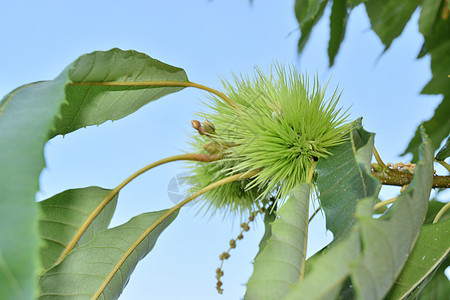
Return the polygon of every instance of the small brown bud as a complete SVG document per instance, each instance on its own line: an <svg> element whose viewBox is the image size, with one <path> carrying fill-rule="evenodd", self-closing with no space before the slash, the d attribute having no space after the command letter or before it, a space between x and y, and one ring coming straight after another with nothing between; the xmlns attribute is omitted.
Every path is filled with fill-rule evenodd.
<svg viewBox="0 0 450 300"><path fill-rule="evenodd" d="M243 235L241 233L237 238L238 240L242 240L243 239Z"/></svg>
<svg viewBox="0 0 450 300"><path fill-rule="evenodd" d="M220 288L223 284L220 280L217 282L217 287Z"/></svg>
<svg viewBox="0 0 450 300"><path fill-rule="evenodd" d="M216 271L217 274L221 276L223 275L223 271L219 268L217 268Z"/></svg>
<svg viewBox="0 0 450 300"><path fill-rule="evenodd" d="M231 241L230 239L230 248L235 248L236 246L236 241L232 239Z"/></svg>
<svg viewBox="0 0 450 300"><path fill-rule="evenodd" d="M244 231L249 231L249 229L250 229L248 224L246 223L242 223L241 226L242 227Z"/></svg>
<svg viewBox="0 0 450 300"><path fill-rule="evenodd" d="M254 217L256 216L252 215L249 217L249 221L254 221Z"/></svg>
<svg viewBox="0 0 450 300"><path fill-rule="evenodd" d="M199 130L200 126L201 128L201 123L197 120L191 120L191 124L194 129Z"/></svg>
<svg viewBox="0 0 450 300"><path fill-rule="evenodd" d="M230 256L230 254L226 252L225 252L221 254L219 258L222 260L225 260L229 258Z"/></svg>

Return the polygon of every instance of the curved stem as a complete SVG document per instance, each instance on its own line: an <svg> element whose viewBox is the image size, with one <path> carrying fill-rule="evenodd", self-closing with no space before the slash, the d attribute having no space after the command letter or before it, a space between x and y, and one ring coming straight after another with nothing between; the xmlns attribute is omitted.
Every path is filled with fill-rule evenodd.
<svg viewBox="0 0 450 300"><path fill-rule="evenodd" d="M376 161L377 159L378 164L382 166L383 168L387 168L387 167L382 160L378 152L375 147L374 145L373 149L373 153L375 157Z"/></svg>
<svg viewBox="0 0 450 300"><path fill-rule="evenodd" d="M376 210L382 207L392 203L396 201L398 197L396 197L383 201L380 202L375 204L373 209Z"/></svg>
<svg viewBox="0 0 450 300"><path fill-rule="evenodd" d="M228 97L223 93L212 88L199 84L187 81L142 81L138 82L73 82L68 85L85 85L108 86L126 86L135 87L157 86L162 87L166 86L183 87L192 87L207 91L218 96L234 108L238 110L238 106Z"/></svg>
<svg viewBox="0 0 450 300"><path fill-rule="evenodd" d="M110 201L118 194L121 189L134 179L145 172L153 168L166 163L175 161L186 160L208 162L217 160L221 158L220 155L191 154L183 154L165 158L150 164L142 168L131 175L127 178L109 193L95 209L91 212L87 218L79 228L71 240L67 245L62 253L56 262L56 264L60 263L64 258L75 246L88 227L92 222L95 218Z"/></svg>
<svg viewBox="0 0 450 300"><path fill-rule="evenodd" d="M450 165L446 162L443 160L441 161L436 161L440 164L445 168L446 168L449 173L450 171Z"/></svg>
<svg viewBox="0 0 450 300"><path fill-rule="evenodd" d="M252 177L257 174L260 170L254 170L256 171L246 172L234 175L228 177L213 183L191 195L168 210L149 227L145 230L127 250L120 259L108 275L93 297L93 299L97 299L109 283L113 277L123 264L128 257L143 240L160 224L168 217L173 213L178 210L186 204L205 193L224 184L239 180L247 179Z"/></svg>
<svg viewBox="0 0 450 300"><path fill-rule="evenodd" d="M436 216L433 221L433 224L437 223L440 219L450 207L450 202L447 203L441 208Z"/></svg>
<svg viewBox="0 0 450 300"><path fill-rule="evenodd" d="M318 212L321 210L321 206L319 206L314 212L310 218L309 217L308 223L310 223Z"/></svg>

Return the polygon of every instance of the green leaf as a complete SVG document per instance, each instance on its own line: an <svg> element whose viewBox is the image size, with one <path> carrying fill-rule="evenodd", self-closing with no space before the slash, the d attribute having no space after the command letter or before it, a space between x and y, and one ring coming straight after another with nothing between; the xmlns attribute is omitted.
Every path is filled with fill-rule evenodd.
<svg viewBox="0 0 450 300"><path fill-rule="evenodd" d="M341 44L345 36L348 15L346 2L344 1L334 0L332 8L330 18L330 38L329 42L328 51L329 61L330 67L333 66L335 58L339 50Z"/></svg>
<svg viewBox="0 0 450 300"><path fill-rule="evenodd" d="M155 244L157 239L162 232L175 218L178 212L172 214L160 224L133 249L133 243L143 234L145 230L168 210L156 212L145 213L133 218L126 223L117 227L97 232L90 241L74 249L61 263L50 269L41 277L40 282L41 293L39 299L71 298L82 299L91 299L96 293L100 293L99 299L117 299L128 282L130 276L137 264L145 255L151 251ZM118 264L126 251L131 248L133 250L110 280L106 278ZM106 287L102 288L102 283L106 283Z"/></svg>
<svg viewBox="0 0 450 300"><path fill-rule="evenodd" d="M401 1L395 0L371 0L365 3L367 13L371 23L372 28L379 37L384 45L386 46L386 50L388 49L394 39L400 35L420 2L416 0L405 0Z"/></svg>
<svg viewBox="0 0 450 300"><path fill-rule="evenodd" d="M402 269L418 237L427 209L432 184L433 172L433 150L429 139L424 136L424 141L420 147L421 158L415 170L414 179L394 203L388 219L372 219L373 201L367 201L358 205L357 215L363 247L362 255L352 266L352 273L351 277L358 298L370 299L383 299Z"/></svg>
<svg viewBox="0 0 450 300"><path fill-rule="evenodd" d="M423 34L424 38L424 43L419 53L418 58L422 57L433 50L438 47L442 44L448 41L448 36L450 36L450 18L444 18L443 15L444 11L446 8L446 0L428 0L426 1L422 1L421 5L422 7L420 16L419 21L419 31Z"/></svg>
<svg viewBox="0 0 450 300"><path fill-rule="evenodd" d="M342 284L346 281L350 274L350 262L361 253L359 236L358 231L354 230L338 243L332 244L330 248L325 251L314 258L314 262L309 266L311 269L307 274L304 280L296 284L286 298L286 300L307 299L335 299L341 291Z"/></svg>
<svg viewBox="0 0 450 300"><path fill-rule="evenodd" d="M357 6L362 3L369 1L367 0L348 0L346 1L348 6L348 7L353 8ZM337 1L339 0L335 0Z"/></svg>
<svg viewBox="0 0 450 300"><path fill-rule="evenodd" d="M301 53L304 47L310 36L313 27L320 19L323 14L325 8L328 0L296 0L294 9L296 17L298 21L301 32L301 36L298 45L298 52Z"/></svg>
<svg viewBox="0 0 450 300"><path fill-rule="evenodd" d="M336 241L346 235L356 220L354 215L357 203L361 199L377 193L380 185L378 181L370 175L370 164L372 155L374 135L364 130L361 124L361 120L356 120L353 131L349 134L348 139L344 144L331 149L331 155L324 159L319 159L316 168L318 175L317 185L320 192L320 201L326 216L326 225L329 230L333 232Z"/></svg>
<svg viewBox="0 0 450 300"><path fill-rule="evenodd" d="M54 80L29 84L18 88L3 98L0 104L0 184L1 197L0 202L0 227L2 231L0 238L0 298L10 299L19 298L32 299L36 284L34 278L38 271L39 263L38 255L39 251L38 208L35 202L35 194L38 189L39 174L44 166L43 147L48 139L58 134L64 134L82 127L124 117L133 112L145 104L166 94L180 90L182 87L157 87L143 86L139 87L113 86L75 85L89 81L99 81L111 83L127 81L135 83L141 80L179 80L185 82L187 78L183 70L169 66L138 52L113 49L106 52L96 52L81 57L67 68Z"/></svg>
<svg viewBox="0 0 450 300"><path fill-rule="evenodd" d="M450 114L450 96L445 96L441 103L436 109L433 117L429 120L423 123L423 127L424 127L427 133L429 133L429 137L434 147L438 147L441 143L445 137L447 137L450 133L450 118L448 117ZM418 128L414 136L411 140L406 150L400 155L404 155L408 153L412 153L414 158L410 161L416 162L418 158L418 147L420 143L420 129Z"/></svg>
<svg viewBox="0 0 450 300"><path fill-rule="evenodd" d="M449 73L450 59L450 55L447 54L450 53L450 40L448 40L437 47L430 52L431 56L431 68L433 75L433 77L427 84L423 89L421 93L426 94L444 94L445 97L450 97L450 78L448 77Z"/></svg>
<svg viewBox="0 0 450 300"><path fill-rule="evenodd" d="M428 38L432 33L435 25L440 17L440 12L441 6L446 0L428 0L426 1L422 1L421 8L420 17L418 22L419 26L419 30L425 38Z"/></svg>
<svg viewBox="0 0 450 300"><path fill-rule="evenodd" d="M292 285L298 281L300 277L303 263L305 258L306 234L308 222L308 211L310 187L308 183L303 183L293 190L291 195L283 206L277 211L278 217L273 223L272 228L272 234L263 250L258 255L255 259L254 266L254 271L247 284L247 290L244 299L256 299L260 300L273 299L280 299L286 295L290 290Z"/></svg>
<svg viewBox="0 0 450 300"><path fill-rule="evenodd" d="M450 137L449 135L445 144L439 151L436 156L436 160L438 161L442 161L446 159L446 158L450 156Z"/></svg>
<svg viewBox="0 0 450 300"><path fill-rule="evenodd" d="M0 299L32 299L36 285L35 280L38 271L39 261L38 257L39 249L38 214L38 208L35 202L35 195L38 189L39 174L44 166L43 147L48 138L48 134L54 117L58 112L60 102L64 97L64 84L68 81L68 77L60 76L56 80L49 82L25 85L5 96L0 104L0 192L0 227L2 231L0 235Z"/></svg>
<svg viewBox="0 0 450 300"><path fill-rule="evenodd" d="M265 212L264 220L265 230L264 236L262 238L259 245L259 251L256 257L261 253L266 246L268 241L272 235L272 225L273 223L276 219L276 211L271 209L273 207L269 207Z"/></svg>
<svg viewBox="0 0 450 300"><path fill-rule="evenodd" d="M450 283L444 271L449 267L449 257L444 262L438 269L433 277L421 291L417 299L422 300L434 300L447 299L450 294Z"/></svg>
<svg viewBox="0 0 450 300"><path fill-rule="evenodd" d="M86 187L88 188L74 189L65 191L39 203L42 211L39 222L40 233L43 240L41 247L41 263L44 268L47 269L54 265L69 242L73 237L78 229L83 223L89 215L97 206L112 190L104 189L97 187ZM79 246L92 239L94 233L102 230L107 229L115 210L118 196L116 195L105 207L89 226L81 237L77 244Z"/></svg>
<svg viewBox="0 0 450 300"><path fill-rule="evenodd" d="M434 220L437 214L440 210L446 203L441 202L433 199L429 202L426 217L424 221L424 224L431 224ZM444 213L440 219L442 221L446 220L450 218L450 210L449 210Z"/></svg>
<svg viewBox="0 0 450 300"><path fill-rule="evenodd" d="M161 86L157 87L145 85L141 86L124 86L119 84L161 81L169 81L188 82L185 70L168 65L136 51L123 51L117 48L104 52L99 51L84 55L78 59L64 71L68 73L71 83L66 86L66 101L61 108L61 117L57 120L53 136L64 134L89 125L100 124L108 120L116 120L124 117L150 102L169 94L179 91L184 87L176 86ZM108 85L88 84L91 82L108 83Z"/></svg>
<svg viewBox="0 0 450 300"><path fill-rule="evenodd" d="M395 282L391 290L387 296L387 299L402 299L410 294L420 286L422 282L426 281L428 277L432 277L435 271L448 255L450 251L449 240L450 242L450 220L446 220L434 224L424 225L421 231L413 250L410 255L401 273Z"/></svg>

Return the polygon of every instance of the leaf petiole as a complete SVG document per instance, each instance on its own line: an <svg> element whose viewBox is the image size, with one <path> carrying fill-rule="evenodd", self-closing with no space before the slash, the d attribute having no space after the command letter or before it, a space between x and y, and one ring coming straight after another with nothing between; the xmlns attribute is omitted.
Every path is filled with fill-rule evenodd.
<svg viewBox="0 0 450 300"><path fill-rule="evenodd" d="M184 160L200 161L205 162L209 162L218 160L222 157L218 154L214 155L196 154L183 154L181 155L177 155L165 158L152 163L142 168L131 175L127 178L109 193L95 209L91 212L87 218L79 228L71 240L67 245L55 264L60 263L64 258L75 246L81 237L92 222L95 218L110 201L118 194L121 189L134 179L145 172L153 168L169 162Z"/></svg>
<svg viewBox="0 0 450 300"><path fill-rule="evenodd" d="M196 192L177 204L167 211L142 233L130 247L123 255L105 279L95 294L92 299L97 299L101 294L109 283L113 277L123 264L128 257L143 240L160 224L168 217L173 213L178 210L186 204L192 201L203 194L211 190L220 186L234 181L246 179L250 178L257 174L259 170L254 171L246 172L230 176L215 182Z"/></svg>
<svg viewBox="0 0 450 300"><path fill-rule="evenodd" d="M148 86L157 86L162 87L166 86L185 87L193 87L199 89L204 90L216 95L222 99L226 102L232 107L238 110L238 106L228 97L223 93L212 88L199 84L187 81L142 81L138 82L73 82L68 85L84 85L107 86L127 86L134 87L139 86L143 87Z"/></svg>

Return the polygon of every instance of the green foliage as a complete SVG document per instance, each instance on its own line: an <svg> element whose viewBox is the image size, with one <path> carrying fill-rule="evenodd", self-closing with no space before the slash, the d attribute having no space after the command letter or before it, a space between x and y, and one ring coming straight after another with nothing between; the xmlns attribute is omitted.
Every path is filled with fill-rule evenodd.
<svg viewBox="0 0 450 300"><path fill-rule="evenodd" d="M441 202L434 199L433 199L429 202L428 207L428 209L426 217L424 221L424 224L431 224L434 220L438 212L443 208L446 203ZM440 219L441 222L450 218L450 210L448 210Z"/></svg>
<svg viewBox="0 0 450 300"><path fill-rule="evenodd" d="M434 76L421 92L424 94L443 94L444 98L436 110L434 116L423 124L435 148L439 147L441 143L450 133L450 120L448 116L450 112L450 79L447 72L450 67L450 43L447 38L450 34L450 17L448 17L448 7L446 0L429 0L425 1L409 0L404 1L390 0L368 0L364 1L354 0L341 1L335 0L331 8L330 23L330 38L328 52L330 66L333 65L341 43L345 35L346 23L352 8L364 2L371 23L372 29L378 36L385 47L385 51L389 48L395 38L400 36L406 25L420 4L419 30L424 38L424 44L419 54L419 58L427 54L431 54L431 69ZM297 0L294 8L301 32L298 48L298 52L302 51L310 36L311 30L321 17L327 1ZM412 153L414 162L418 160L418 148L421 142L419 127L403 154Z"/></svg>
<svg viewBox="0 0 450 300"><path fill-rule="evenodd" d="M310 185L306 183L302 183L292 191L291 195L283 206L277 211L277 217L271 226L272 233L265 246L261 249L256 258L254 264L254 271L247 284L247 290L244 299L257 299L259 300L280 299L289 293L292 285L300 279L301 274L306 254L306 244L308 220L308 210L310 189Z"/></svg>
<svg viewBox="0 0 450 300"><path fill-rule="evenodd" d="M298 43L298 51L301 52L306 44L310 36L313 27L320 19L323 14L325 8L328 0L296 0L295 5L295 14L298 21L301 32L301 37Z"/></svg>
<svg viewBox="0 0 450 300"><path fill-rule="evenodd" d="M421 159L418 163L413 181L396 200L387 219L372 219L374 200L366 200L357 210L357 219L361 227L360 231L363 248L362 255L352 267L352 273L351 278L354 285L357 297L368 299L382 299L386 294L403 267L418 237L427 209L431 188L433 172L433 149L427 137L423 135L424 141L420 148Z"/></svg>
<svg viewBox="0 0 450 300"><path fill-rule="evenodd" d="M39 254L38 208L35 202L35 194L38 189L38 180L40 172L44 166L43 149L55 117L58 113L60 103L64 96L64 86L68 81L67 76L62 75L53 81L30 84L18 88L3 98L0 104L0 172L2 180L0 180L0 227L3 231L0 235L0 290L2 299L31 299L34 294L35 280L39 267L38 252Z"/></svg>
<svg viewBox="0 0 450 300"><path fill-rule="evenodd" d="M386 50L390 46L393 40L401 34L407 23L418 6L419 1L415 0L407 0L403 1L391 0L370 0L365 3L366 9L373 29L386 47Z"/></svg>
<svg viewBox="0 0 450 300"><path fill-rule="evenodd" d="M123 225L96 233L90 241L76 248L59 264L45 272L40 281L41 293L39 299L48 299L72 297L78 299L90 299L97 294L99 299L117 299L128 282L130 276L138 262L152 250L158 237L162 232L175 218L178 213L173 213L159 225L136 246L132 245L147 228L151 224L164 214L166 210L157 212L145 213L135 217ZM118 264L125 253L130 248L135 250L125 260L122 264ZM117 265L121 267L113 275L111 279L107 277ZM107 284L103 288L102 284Z"/></svg>
<svg viewBox="0 0 450 300"><path fill-rule="evenodd" d="M417 274L416 265L423 252L428 250L429 262L434 265L419 270L420 275L426 272L430 273L445 257L448 250L448 224L443 223L440 236L424 234L409 257L419 233L426 210L431 187L433 152L429 141L425 140L422 146L423 155L415 174L414 181L402 194L394 204L387 218L373 219L373 208L378 192L375 188L366 198L358 200L356 211L356 217L346 237L336 240L330 246L314 256L307 262L309 271L304 280L296 284L286 299L336 299L345 289L355 290L357 299L383 299L406 262L406 278L412 273ZM441 248L431 255L425 243L430 240ZM417 278L410 281L410 287L417 283ZM353 287L349 288L348 281L350 276ZM396 286L392 292L396 294Z"/></svg>
<svg viewBox="0 0 450 300"><path fill-rule="evenodd" d="M436 156L436 160L441 161L445 160L446 158L450 156L450 137L449 135L445 144L439 151Z"/></svg>
<svg viewBox="0 0 450 300"><path fill-rule="evenodd" d="M408 296L423 299L444 298L450 293L444 271L448 265L449 211L443 213L444 203L429 200L433 178L434 146L448 135L447 96L438 108L434 117L423 125L432 131L429 139L422 128L419 133L421 138L413 180L384 215L374 220L374 205L377 201L380 183L370 174L374 135L364 130L360 120L345 125L346 114L338 108L336 91L328 101L323 90L315 80L311 89L307 80L294 70L276 66L276 72L267 76L258 71L254 77L236 77L234 84L224 83L227 96L216 91L209 106L213 112L201 114L205 122L193 123L203 135L194 137L192 143L200 159L192 166L194 190L242 172L255 177L229 183L207 192L205 206L215 210L246 211L282 198L266 211L264 236L254 263L254 272L247 285L246 299L326 299L334 298L395 299ZM47 139L59 134L66 134L83 127L121 118L135 111L147 103L188 86L200 86L190 82L182 69L167 65L138 52L114 49L82 56L62 72L55 80L24 85L7 95L0 103L0 181L0 299L40 298L115 299L121 294L138 262L152 250L159 235L177 216L180 206L157 212L144 213L117 227L108 229L123 184L113 190L92 187L68 190L41 202L35 202L39 174L45 164L42 152ZM328 227L334 234L333 242L306 261L309 195L316 182ZM431 38L424 41L431 50L433 77L424 92L449 91L438 59L448 63L445 53L448 42L439 44ZM334 38L330 42L330 64L332 64L343 37L348 10L361 1L334 2L331 17ZM385 7L372 15L388 47L402 29L384 30L383 23L403 24L413 5L405 2L406 8L394 23ZM296 11L303 24L302 33L308 34L328 1L297 1L296 5L307 3L307 11ZM441 28L442 20L426 21L421 17L421 31L428 34L431 28ZM423 13L434 17L443 7L435 2L423 6ZM369 11L378 5L396 6L392 1L374 2L367 5ZM448 141L436 156L442 160L448 157ZM207 163L205 157L218 154L220 160ZM439 213L443 215L438 223L430 224Z"/></svg>
<svg viewBox="0 0 450 300"><path fill-rule="evenodd" d="M436 271L435 274L427 284L420 292L417 299L422 300L435 300L446 299L450 293L450 283L445 273L446 268L448 268L450 264L450 260L448 257Z"/></svg>
<svg viewBox="0 0 450 300"><path fill-rule="evenodd" d="M346 281L350 274L350 264L360 253L360 238L355 226L349 234L338 243L333 244L330 248L316 255L318 257L310 258L307 262L307 266L311 269L306 275L304 281L298 282L292 289L292 290L285 299L287 300L306 299L336 299L342 290L342 286Z"/></svg>
<svg viewBox="0 0 450 300"><path fill-rule="evenodd" d="M330 17L330 36L328 50L329 62L330 68L334 63L335 58L339 50L341 42L342 42L345 36L347 22L348 16L348 10L346 1L335 1L334 0Z"/></svg>
<svg viewBox="0 0 450 300"><path fill-rule="evenodd" d="M97 206L112 190L96 187L87 187L87 188L67 190L39 203L41 210L41 214L39 224L41 238L44 242L41 247L40 253L42 266L47 269L53 266L56 262L69 242L73 237L78 229L86 220L89 215ZM90 240L97 231L107 229L115 210L118 196L116 195L92 222L79 240L77 244L81 245Z"/></svg>
<svg viewBox="0 0 450 300"><path fill-rule="evenodd" d="M35 280L41 265L49 266L54 259L55 252L39 263L38 207L35 201L35 194L38 190L38 177L45 164L42 152L48 139L58 134L66 134L79 128L121 118L135 111L143 105L169 93L178 91L183 87L163 86L153 87L148 85L127 87L119 84L123 81L137 83L158 80L188 81L184 71L153 59L142 53L113 49L106 52L96 52L82 56L66 68L55 80L28 84L20 87L5 96L0 103L0 174L3 179L0 182L0 227L2 231L0 238L0 284L1 298L9 299L22 298L30 299L35 293ZM87 81L97 81L111 84L105 87L98 84L88 84Z"/></svg>
<svg viewBox="0 0 450 300"><path fill-rule="evenodd" d="M439 147L442 140L449 135L450 131L450 118L447 117L450 115L450 95L447 97L446 95L435 111L434 116L429 120L424 122L423 125L427 132L430 132L430 139L435 147ZM417 160L417 149L420 142L420 137L419 128L418 128L405 151L402 155L412 152L414 155L412 162Z"/></svg>
<svg viewBox="0 0 450 300"><path fill-rule="evenodd" d="M327 229L333 232L335 240L339 240L349 232L356 218L355 212L358 201L372 195L379 190L379 182L369 174L373 145L374 134L369 133L362 128L361 120L358 120L353 123L353 129L348 135L345 143L330 149L331 155L323 159L319 159L316 168L318 174L317 185L320 192L320 202L326 216L327 224Z"/></svg>
<svg viewBox="0 0 450 300"><path fill-rule="evenodd" d="M393 287L389 293L386 299L400 299L405 297L414 292L418 292L418 289L423 282L427 281L433 276L435 271L449 254L450 248L448 241L450 240L450 219L433 224L424 225L421 231L415 246L409 257L407 262L401 273L395 282Z"/></svg>
<svg viewBox="0 0 450 300"><path fill-rule="evenodd" d="M90 125L97 125L109 120L116 120L124 117L150 102L169 94L183 89L183 87L162 86L152 88L147 85L137 86L122 85L118 83L132 83L159 81L174 81L187 82L188 80L184 70L165 64L146 55L135 51L123 51L119 49L113 49L103 52L98 51L82 56L66 69L70 83L65 86L66 100L61 107L61 114L58 119L52 137L61 134L66 134L80 128ZM109 85L89 84L93 82L107 83Z"/></svg>

